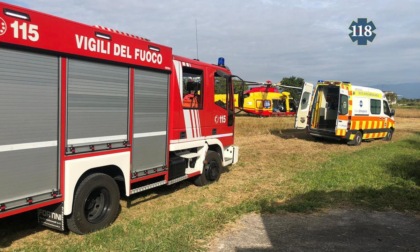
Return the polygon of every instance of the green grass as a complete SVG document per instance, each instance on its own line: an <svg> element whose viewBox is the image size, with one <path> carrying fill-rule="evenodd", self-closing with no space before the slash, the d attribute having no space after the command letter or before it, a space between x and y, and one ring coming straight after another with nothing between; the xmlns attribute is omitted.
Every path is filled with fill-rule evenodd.
<svg viewBox="0 0 420 252"><path fill-rule="evenodd" d="M276 205L276 198L271 199L271 204L263 203L267 206L263 211L272 212L284 211L297 212L306 212L328 207L355 206L378 210L384 210L391 209L401 211L420 211L420 135L416 134L413 138L360 150L349 155L344 153L340 154L333 154L328 161L319 165L315 170L305 171L298 174L288 182L288 187L293 188L292 196L284 203ZM281 194L277 199L284 198Z"/></svg>
<svg viewBox="0 0 420 252"><path fill-rule="evenodd" d="M49 251L53 250L68 251L190 251L205 250L205 244L226 224L237 219L242 215L250 212L269 213L296 212L309 212L332 207L358 207L376 210L420 211L420 133L409 133L408 138L386 142L363 143L361 147L350 147L336 143L327 144L303 141L302 145L313 145L317 148L328 149L333 151L306 155L321 155L321 159L311 156L302 156L297 153L286 155L270 155L271 159L262 168L260 160L242 156L241 162L222 175L222 179L218 183L200 188L193 186L186 182L174 187L163 187L135 197L133 207L128 209L123 206L122 211L116 223L106 229L84 236L60 233L33 226L16 228L16 234L8 232L9 238L0 241L0 249L8 249L20 251ZM268 136L279 143L288 144L287 140L277 140L275 136ZM25 241L15 247L8 247L21 239ZM242 199L234 198L241 195L248 195Z"/></svg>

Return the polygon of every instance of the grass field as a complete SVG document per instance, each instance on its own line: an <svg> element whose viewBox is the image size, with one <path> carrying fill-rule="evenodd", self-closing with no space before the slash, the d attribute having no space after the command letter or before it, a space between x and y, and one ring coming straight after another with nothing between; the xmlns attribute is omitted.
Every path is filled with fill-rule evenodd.
<svg viewBox="0 0 420 252"><path fill-rule="evenodd" d="M420 212L420 110L398 108L396 112L397 128L392 142L379 141L363 142L361 146L353 147L338 142L324 141L314 141L302 131L293 129L293 118L277 118L237 117L235 141L240 148L240 159L238 164L227 168L219 182L200 188L186 182L170 187L163 187L143 193L132 198L132 207L128 209L126 200L121 201L122 209L117 221L107 229L84 236L57 232L37 226L33 213L29 213L0 220L0 250L33 251L186 251L205 250L206 245L216 233L229 223L249 212L271 213L320 211L327 208L358 207L379 210L388 210Z"/></svg>

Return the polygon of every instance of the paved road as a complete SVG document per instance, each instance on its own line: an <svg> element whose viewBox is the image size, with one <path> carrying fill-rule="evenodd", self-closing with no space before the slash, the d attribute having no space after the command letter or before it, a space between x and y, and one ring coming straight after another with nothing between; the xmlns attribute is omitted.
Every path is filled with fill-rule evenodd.
<svg viewBox="0 0 420 252"><path fill-rule="evenodd" d="M321 213L305 214L295 214L289 213L277 215L266 215L250 214L243 217L233 226L228 228L218 235L209 245L209 251L213 252L220 251L236 251L240 252L261 251L420 251L420 216L408 213L367 211L356 209L333 209Z"/></svg>

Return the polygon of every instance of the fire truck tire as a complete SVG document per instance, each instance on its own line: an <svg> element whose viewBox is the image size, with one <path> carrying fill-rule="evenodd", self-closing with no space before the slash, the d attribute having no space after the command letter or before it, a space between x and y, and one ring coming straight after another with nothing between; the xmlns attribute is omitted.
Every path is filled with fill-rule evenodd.
<svg viewBox="0 0 420 252"><path fill-rule="evenodd" d="M208 151L206 155L203 173L195 178L194 180L194 184L198 186L203 186L211 183L217 181L220 177L221 172L222 168L222 161L220 155L216 152L212 151Z"/></svg>
<svg viewBox="0 0 420 252"><path fill-rule="evenodd" d="M387 134L385 137L385 138L382 139L385 141L391 141L393 136L393 130L391 129Z"/></svg>
<svg viewBox="0 0 420 252"><path fill-rule="evenodd" d="M76 191L73 203L73 207L72 214L67 219L67 226L70 231L79 234L87 234L99 230L108 226L114 222L118 215L120 210L119 199L120 201L120 195L117 183L108 175L100 173L96 173L88 176L84 179L77 188Z"/></svg>
<svg viewBox="0 0 420 252"><path fill-rule="evenodd" d="M354 139L348 142L348 145L355 146L356 146L360 145L362 141L363 135L361 131L357 131L354 137Z"/></svg>

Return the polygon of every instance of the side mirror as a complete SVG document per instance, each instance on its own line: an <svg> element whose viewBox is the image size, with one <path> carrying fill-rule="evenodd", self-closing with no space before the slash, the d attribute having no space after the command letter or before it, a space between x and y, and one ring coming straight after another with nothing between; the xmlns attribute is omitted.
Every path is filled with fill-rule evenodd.
<svg viewBox="0 0 420 252"><path fill-rule="evenodd" d="M391 109L390 114L390 116L394 116L395 114L395 109Z"/></svg>

